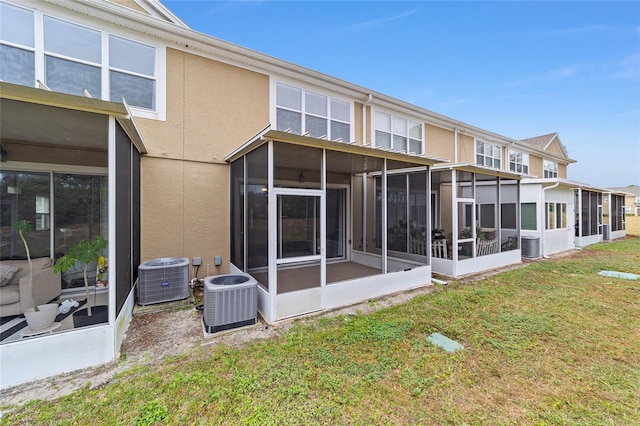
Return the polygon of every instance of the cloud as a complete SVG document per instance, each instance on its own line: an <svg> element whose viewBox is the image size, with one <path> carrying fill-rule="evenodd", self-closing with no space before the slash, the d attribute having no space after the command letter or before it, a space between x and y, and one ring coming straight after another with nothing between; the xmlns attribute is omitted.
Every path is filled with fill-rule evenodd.
<svg viewBox="0 0 640 426"><path fill-rule="evenodd" d="M583 67L578 65L568 65L557 68L551 69L538 75L532 75L514 79L506 83L506 88L514 88L526 86L542 82L550 82L562 80L577 76L582 71Z"/></svg>
<svg viewBox="0 0 640 426"><path fill-rule="evenodd" d="M628 55L617 62L617 69L610 73L609 76L614 79L631 79L636 78L640 76L640 51L632 54Z"/></svg>
<svg viewBox="0 0 640 426"><path fill-rule="evenodd" d="M568 78L577 75L580 69L580 66L564 66L564 67L553 69L546 73L546 80L550 80L553 81Z"/></svg>
<svg viewBox="0 0 640 426"><path fill-rule="evenodd" d="M566 28L533 33L533 35L552 36L581 35L586 33L603 32L624 32L629 30L629 27L605 25L593 24L595 25L587 25L579 27ZM640 27L636 26L631 28L632 31L639 31Z"/></svg>
<svg viewBox="0 0 640 426"><path fill-rule="evenodd" d="M353 24L343 28L342 30L348 32L356 32L369 30L373 28L379 27L397 21L402 20L412 15L417 12L417 9L413 9L394 15L380 18Z"/></svg>

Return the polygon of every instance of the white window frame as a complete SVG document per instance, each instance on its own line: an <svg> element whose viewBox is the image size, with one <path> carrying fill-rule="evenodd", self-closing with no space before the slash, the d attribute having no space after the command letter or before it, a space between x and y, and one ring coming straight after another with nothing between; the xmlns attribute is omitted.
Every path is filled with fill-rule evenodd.
<svg viewBox="0 0 640 426"><path fill-rule="evenodd" d="M567 220L567 203L563 202L547 202L545 206L545 230L566 229L568 225ZM560 219L560 223L558 225L558 219Z"/></svg>
<svg viewBox="0 0 640 426"><path fill-rule="evenodd" d="M502 147L501 145L485 141L481 139L475 138L475 160L476 164L487 167L497 169L501 169L503 164L502 157ZM496 152L498 152L500 156L495 156ZM489 146L490 148L490 153L487 152ZM482 146L482 150L478 149Z"/></svg>
<svg viewBox="0 0 640 426"><path fill-rule="evenodd" d="M509 170L519 173L529 174L529 154L514 150L509 149Z"/></svg>
<svg viewBox="0 0 640 426"><path fill-rule="evenodd" d="M395 114L379 109L372 110L372 126L373 144L376 148L389 149L395 151L420 155L424 154L424 123L420 120ZM377 132L387 133L390 138L390 148L381 148L376 141ZM406 139L406 149L402 150L398 149L394 146L394 137L401 137ZM386 129L382 127L377 119L377 115L386 115L389 119L390 128ZM419 126L420 132L420 138L412 137L410 133L412 126ZM420 145L420 152L415 152L411 151L411 140L419 141ZM404 127L397 127L404 120Z"/></svg>
<svg viewBox="0 0 640 426"><path fill-rule="evenodd" d="M280 109L297 113L301 115L301 134L309 136L306 126L306 117L316 117L327 120L327 133L323 136L328 140L333 140L337 142L348 143L354 140L354 107L352 101L336 96L325 91L305 87L280 79L272 79L271 90L271 121L277 129L277 111ZM284 106L279 106L277 100L277 89L279 85L287 86L291 88L301 91L301 105L300 109ZM316 113L308 112L306 104L306 93L320 96L326 98L326 116ZM331 123L333 122L345 124L349 126L349 140L339 140L339 138L333 138L331 134ZM348 121L339 119L332 116L332 101L344 103L348 105L349 117ZM288 129L278 129L282 131Z"/></svg>
<svg viewBox="0 0 640 426"><path fill-rule="evenodd" d="M543 160L543 177L546 178L557 178L558 176L558 164L555 162L547 160Z"/></svg>
<svg viewBox="0 0 640 426"><path fill-rule="evenodd" d="M54 8L46 4L38 4L38 9L34 10L24 5L2 0L2 3L33 12L34 20L34 48L0 40L0 44L32 52L35 54L35 79L45 83L45 56L67 60L77 63L99 67L101 71L101 94L91 93L92 96L99 99L121 103L123 100L110 100L110 81L109 74L111 70L135 76L142 76L155 81L155 110L129 105L131 111L134 116L162 121L166 121L166 47L149 38L121 28L117 33L97 27L93 21L81 20L76 16ZM101 63L95 63L77 58L69 57L44 50L44 16L46 16L75 25L99 32L101 36ZM154 48L155 52L154 73L153 77L136 74L135 72L112 68L109 63L109 35ZM38 87L35 80L32 87Z"/></svg>

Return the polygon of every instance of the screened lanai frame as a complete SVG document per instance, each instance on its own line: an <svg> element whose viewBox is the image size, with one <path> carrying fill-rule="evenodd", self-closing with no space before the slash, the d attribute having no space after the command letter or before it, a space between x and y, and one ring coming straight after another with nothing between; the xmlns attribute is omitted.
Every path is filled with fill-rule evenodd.
<svg viewBox="0 0 640 426"><path fill-rule="evenodd" d="M267 128L226 158L230 166L231 272L248 272L258 280L258 307L264 319L270 322L346 305L391 293L430 284L431 278L430 257L427 250L420 256L411 255L408 239L405 256L398 256L387 249L389 232L380 232L382 250L375 248L375 221L386 224L387 204L376 214L376 194L386 193L387 173L395 175L405 173L423 177L425 189L429 186L429 167L437 161L431 158L296 135ZM336 230L326 212L336 213L328 195L332 190L344 193L344 229L328 236L327 228ZM293 219L286 224L286 218L293 218L305 223L305 238L287 238L294 232ZM422 216L428 220L428 195L425 190ZM383 176L383 187L377 190L374 182L377 176ZM341 244L336 234L344 237L344 250L331 250ZM294 205L303 206L304 214L297 214L290 208ZM425 241L428 245L428 232Z"/></svg>
<svg viewBox="0 0 640 426"><path fill-rule="evenodd" d="M52 176L56 173L73 173L100 168L106 171L108 216L105 228L108 242L107 256L109 260L109 284L103 294L108 302L108 321L94 326L58 330L51 333L12 340L0 345L0 388L108 362L116 357L131 317L134 301L134 287L140 255L140 156L147 151L127 104L110 102L0 82L0 138L7 153L7 161L1 168L14 172L38 173ZM49 214L55 215L55 191L51 189ZM37 217L38 205L30 216L16 216L16 220ZM55 248L53 232L51 232L51 251ZM43 256L56 255L44 252Z"/></svg>
<svg viewBox="0 0 640 426"><path fill-rule="evenodd" d="M521 229L520 204L520 186L521 174L464 163L434 166L431 171L431 192L434 206L432 228L434 234L432 242L432 272L446 276L455 277L479 272L521 262L520 233Z"/></svg>

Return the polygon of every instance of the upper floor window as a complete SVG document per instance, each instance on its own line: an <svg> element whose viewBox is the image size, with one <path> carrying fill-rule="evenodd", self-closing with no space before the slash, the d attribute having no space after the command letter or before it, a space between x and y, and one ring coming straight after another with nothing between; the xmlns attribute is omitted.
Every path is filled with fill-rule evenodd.
<svg viewBox="0 0 640 426"><path fill-rule="evenodd" d="M27 9L0 2L0 79L6 82L34 87L37 79L41 80L53 91L82 96L86 91L93 97L119 102L124 98L129 105L152 111L156 109L156 83L157 79L156 48L104 32Z"/></svg>
<svg viewBox="0 0 640 426"><path fill-rule="evenodd" d="M501 168L501 148L498 144L493 144L480 140L476 140L476 164L488 167L499 169Z"/></svg>
<svg viewBox="0 0 640 426"><path fill-rule="evenodd" d="M543 162L543 177L546 178L557 178L558 176L558 167L557 163L551 161L545 160Z"/></svg>
<svg viewBox="0 0 640 426"><path fill-rule="evenodd" d="M318 93L278 82L276 86L276 130L290 131L295 134L306 135L317 138L321 138L348 143L351 139L351 108L350 103Z"/></svg>
<svg viewBox="0 0 640 426"><path fill-rule="evenodd" d="M401 152L408 152L418 154L422 154L422 143L423 137L421 124L413 121L382 112L376 111L374 116L375 138L375 146L379 148L390 149Z"/></svg>
<svg viewBox="0 0 640 426"><path fill-rule="evenodd" d="M509 153L509 169L515 172L527 174L529 173L529 154L510 150Z"/></svg>

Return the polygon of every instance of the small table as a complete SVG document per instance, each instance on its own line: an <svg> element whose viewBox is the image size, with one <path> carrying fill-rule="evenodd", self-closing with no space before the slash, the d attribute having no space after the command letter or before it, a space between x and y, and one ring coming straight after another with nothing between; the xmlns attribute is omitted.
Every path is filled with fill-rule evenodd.
<svg viewBox="0 0 640 426"><path fill-rule="evenodd" d="M35 336L43 334L51 334L61 328L61 322L53 322L50 326L40 330L35 331L31 330L28 326L23 329L20 333L21 337L26 338Z"/></svg>

